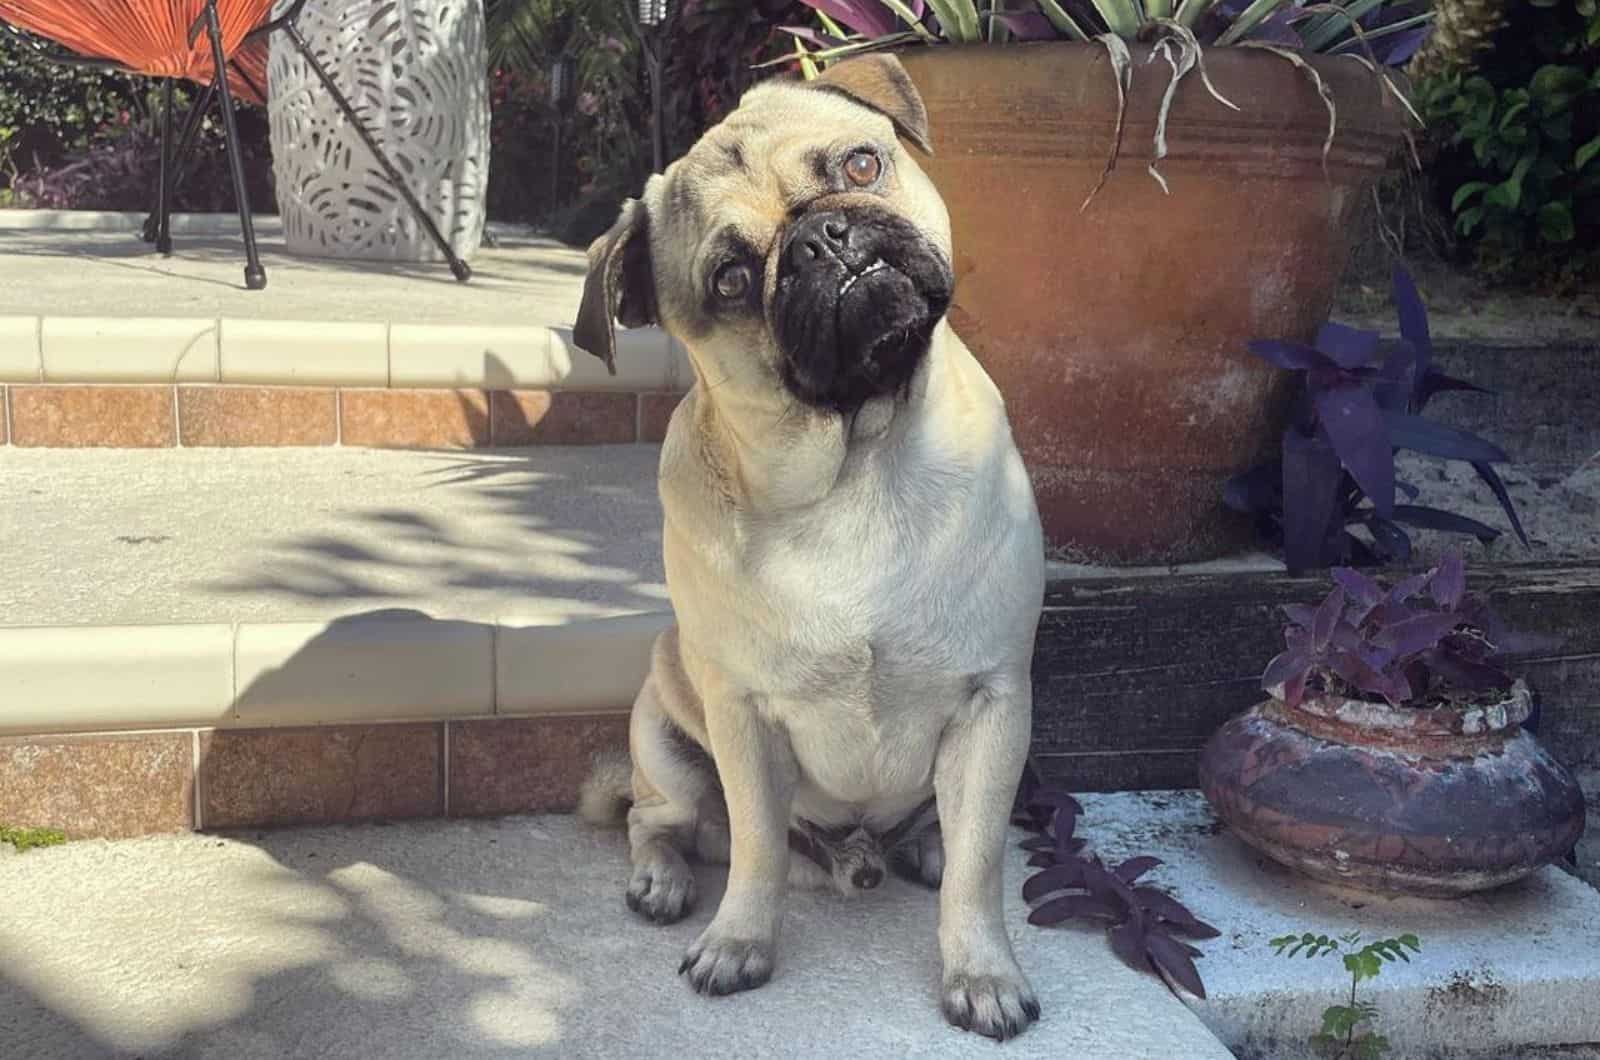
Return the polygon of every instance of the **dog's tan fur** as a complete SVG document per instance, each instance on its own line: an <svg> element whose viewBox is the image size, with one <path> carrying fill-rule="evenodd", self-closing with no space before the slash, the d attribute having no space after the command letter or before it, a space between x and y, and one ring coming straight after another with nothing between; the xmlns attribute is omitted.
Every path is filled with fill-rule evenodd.
<svg viewBox="0 0 1600 1060"><path fill-rule="evenodd" d="M878 196L950 257L950 226L941 198L897 134L927 144L922 106L896 59L877 57L838 65L820 85L764 84L748 93L737 110L647 188L591 251L591 275L577 331L580 344L604 356L615 348L610 319L658 320L688 348L696 382L671 419L660 464L666 573L678 625L659 639L631 717L630 906L658 921L680 918L695 899L689 857L730 861L728 888L714 919L690 948L683 967L698 990L720 994L761 984L771 973L786 881L793 873L817 875L787 844L796 821L881 834L936 795L939 829L913 836L913 866L940 891L939 942L944 964L943 1008L952 1021L998 1038L1017 1033L1037 1016L1037 1002L1012 953L1002 921L1002 863L1010 806L1028 746L1031 708L1030 663L1043 586L1042 543L1033 495L995 386L954 332L942 320L908 390L842 415L798 404L779 382L777 342L763 319L732 326L710 323L697 309L708 235L729 225L768 255L764 304L770 304L783 226L810 202L829 193L815 172L816 147L857 140L879 145L892 170Z"/></svg>

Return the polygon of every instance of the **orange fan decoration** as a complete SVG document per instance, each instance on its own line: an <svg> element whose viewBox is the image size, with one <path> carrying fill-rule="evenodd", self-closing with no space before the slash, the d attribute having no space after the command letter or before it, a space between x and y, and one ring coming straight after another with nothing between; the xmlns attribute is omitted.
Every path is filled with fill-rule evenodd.
<svg viewBox="0 0 1600 1060"><path fill-rule="evenodd" d="M0 0L0 19L54 41L86 57L114 60L131 72L156 77L177 77L209 85L214 73L210 41L203 28L191 46L188 32L205 7L201 0ZM274 0L216 0L224 52L230 58L229 87L235 98L257 104L264 103L267 44L263 38L245 44L245 36L268 19ZM249 76L240 76L239 67Z"/></svg>

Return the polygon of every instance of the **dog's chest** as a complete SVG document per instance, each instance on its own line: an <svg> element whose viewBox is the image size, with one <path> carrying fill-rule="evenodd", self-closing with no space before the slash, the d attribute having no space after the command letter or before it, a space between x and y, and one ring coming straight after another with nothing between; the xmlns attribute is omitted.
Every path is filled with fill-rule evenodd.
<svg viewBox="0 0 1600 1060"><path fill-rule="evenodd" d="M756 545L747 602L758 619L748 626L773 639L754 654L765 661L766 673L753 675L767 708L789 734L814 806L832 800L859 806L885 805L887 814L908 812L897 800L929 791L937 743L949 719L971 701L981 677L995 669L1015 641L1005 634L1015 621L996 620L1002 610L1019 610L1004 567L996 570L991 549L1008 547L1006 531L972 520L970 511L920 511L920 525L882 506L856 503L817 513L816 520L787 525Z"/></svg>

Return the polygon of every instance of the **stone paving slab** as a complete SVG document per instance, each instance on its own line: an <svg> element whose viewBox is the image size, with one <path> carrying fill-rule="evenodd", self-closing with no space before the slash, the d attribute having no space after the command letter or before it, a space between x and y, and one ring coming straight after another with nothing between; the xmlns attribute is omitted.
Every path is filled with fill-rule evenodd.
<svg viewBox="0 0 1600 1060"><path fill-rule="evenodd" d="M1089 796L1079 830L1108 861L1143 853L1164 859L1150 881L1169 887L1202 918L1222 930L1222 937L1202 944L1206 956L1198 962L1209 999L1190 1003L1211 1029L1244 1060L1296 1060L1310 1055L1303 1042L1320 1027L1322 1008L1342 1002L1350 982L1337 957L1289 960L1273 956L1267 940L1285 934L1359 932L1368 940L1414 932L1424 948L1409 964L1386 965L1379 979L1363 984L1360 996L1377 1003L1393 1057L1411 1059L1591 1056L1600 1034L1600 891L1555 867L1494 893L1453 901L1385 899L1326 889L1269 863L1222 830L1197 792L1148 792Z"/></svg>
<svg viewBox="0 0 1600 1060"><path fill-rule="evenodd" d="M710 919L724 872L703 869L700 907L687 921L667 928L643 923L621 901L628 871L621 834L593 832L567 817L532 817L103 842L91 841L0 858L0 1054L42 1060L133 1056L268 1060L335 1057L438 1058L511 1057L612 1060L640 1057L1005 1057L1009 1060L1226 1060L1230 1053L1158 981L1125 968L1096 936L1029 928L1017 893L1023 860L1014 848L1007 867L1008 924L1043 1004L1044 1021L1003 1047L946 1026L937 1009L936 897L897 879L855 901L809 893L790 897L775 979L757 991L713 1001L696 997L674 973L683 950Z"/></svg>
<svg viewBox="0 0 1600 1060"><path fill-rule="evenodd" d="M455 281L445 264L344 261L289 255L276 220L263 219L257 234L269 287L259 292L244 289L242 243L236 226L208 222L192 235L179 230L172 255L164 258L129 229L0 226L0 315L248 317L279 320L406 321L417 323L529 324L552 326L572 323L587 267L584 252L549 239L509 231L472 258L473 280L464 284Z"/></svg>

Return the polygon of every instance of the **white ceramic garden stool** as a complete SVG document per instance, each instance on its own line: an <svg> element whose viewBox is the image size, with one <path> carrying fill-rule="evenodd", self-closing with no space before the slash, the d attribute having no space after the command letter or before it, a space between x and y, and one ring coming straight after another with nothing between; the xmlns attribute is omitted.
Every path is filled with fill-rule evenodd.
<svg viewBox="0 0 1600 1060"><path fill-rule="evenodd" d="M487 85L483 0L308 0L295 22L306 44L455 254L464 260L478 250L485 225L490 115ZM435 261L445 257L339 103L292 40L280 32L272 35L268 75L269 120L277 201L288 251L309 256L396 261Z"/></svg>

